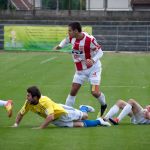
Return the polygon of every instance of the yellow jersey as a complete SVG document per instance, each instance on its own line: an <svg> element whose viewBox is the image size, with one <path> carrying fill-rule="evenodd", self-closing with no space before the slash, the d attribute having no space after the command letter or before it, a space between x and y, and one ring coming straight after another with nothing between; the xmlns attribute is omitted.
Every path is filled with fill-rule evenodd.
<svg viewBox="0 0 150 150"><path fill-rule="evenodd" d="M36 113L41 116L45 118L49 115L52 114L54 114L54 119L60 118L59 117L63 114L67 113L67 111L60 105L56 103L46 96L41 96L40 100L39 98L39 103L37 105L33 105L31 104L26 100L25 104L23 106L20 111L20 112L22 115L26 114L29 110L35 113Z"/></svg>

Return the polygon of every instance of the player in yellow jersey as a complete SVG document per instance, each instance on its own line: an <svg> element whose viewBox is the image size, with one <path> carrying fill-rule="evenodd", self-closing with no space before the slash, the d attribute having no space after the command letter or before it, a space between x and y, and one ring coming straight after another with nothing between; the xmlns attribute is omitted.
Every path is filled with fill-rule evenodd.
<svg viewBox="0 0 150 150"><path fill-rule="evenodd" d="M49 98L45 96L42 96L40 91L36 86L32 86L27 89L27 99L25 102L25 103L21 109L18 113L15 123L13 126L14 127L18 127L19 124L23 117L29 110L45 118L45 121L36 129L45 128L51 123L57 126L62 127L86 127L102 125L106 126L110 126L111 125L107 122L103 121L103 119L99 118L96 120L85 120L89 117L88 116L87 112L93 112L94 110L94 108L93 107L84 105L80 106L80 110L74 109L73 107L65 106L67 105L58 104L53 101Z"/></svg>

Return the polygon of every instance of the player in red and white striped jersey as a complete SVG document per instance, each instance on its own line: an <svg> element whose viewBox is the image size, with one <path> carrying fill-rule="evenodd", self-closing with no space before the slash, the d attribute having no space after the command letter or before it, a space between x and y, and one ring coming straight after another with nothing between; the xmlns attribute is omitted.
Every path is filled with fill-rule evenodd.
<svg viewBox="0 0 150 150"><path fill-rule="evenodd" d="M91 87L91 92L94 97L97 98L101 105L101 116L102 116L107 106L105 98L105 95L101 92L99 88L101 77L101 63L99 59L103 56L103 52L101 48L101 45L98 44L96 40L93 36L88 34L89 33L82 32L82 28L79 22L73 22L68 25L68 32L69 36L63 40L62 40L60 44L53 49L57 50L60 49L64 47L71 42L72 46L72 55L76 70L73 80L71 91L66 100L66 105L71 106L73 106L75 101L76 95L81 86L84 82L86 80L90 81Z"/></svg>

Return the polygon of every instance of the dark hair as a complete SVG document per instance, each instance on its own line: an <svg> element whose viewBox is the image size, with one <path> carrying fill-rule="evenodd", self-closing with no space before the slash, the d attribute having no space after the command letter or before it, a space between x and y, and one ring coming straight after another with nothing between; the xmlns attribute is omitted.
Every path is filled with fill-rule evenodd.
<svg viewBox="0 0 150 150"><path fill-rule="evenodd" d="M41 93L39 89L35 86L30 86L32 87L27 88L27 92L31 94L33 98L34 96L35 98L35 96L40 99L41 95Z"/></svg>
<svg viewBox="0 0 150 150"><path fill-rule="evenodd" d="M71 30L73 30L77 29L79 33L80 31L81 33L82 29L81 24L78 22L73 22L68 25L69 26L73 29Z"/></svg>

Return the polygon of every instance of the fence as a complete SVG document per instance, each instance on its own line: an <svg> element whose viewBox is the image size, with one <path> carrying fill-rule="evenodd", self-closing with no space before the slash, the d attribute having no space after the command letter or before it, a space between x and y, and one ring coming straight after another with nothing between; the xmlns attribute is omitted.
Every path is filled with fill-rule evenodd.
<svg viewBox="0 0 150 150"><path fill-rule="evenodd" d="M102 44L104 50L109 51L146 51L150 51L150 25L101 25L97 26L94 26L93 29L93 33L98 41L98 42Z"/></svg>

